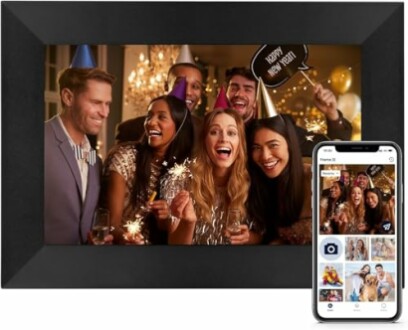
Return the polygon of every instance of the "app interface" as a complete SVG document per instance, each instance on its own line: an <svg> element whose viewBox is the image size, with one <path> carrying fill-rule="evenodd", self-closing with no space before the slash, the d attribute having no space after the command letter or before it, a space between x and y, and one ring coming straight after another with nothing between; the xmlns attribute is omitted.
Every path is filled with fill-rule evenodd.
<svg viewBox="0 0 408 330"><path fill-rule="evenodd" d="M318 211L317 282L318 312L322 317L331 318L389 318L395 315L397 307L396 299L397 275L396 268L397 252L397 216L396 211L397 199L395 185L397 181L397 153L394 147L380 146L377 152L337 152L334 146L321 147L318 153L318 192L319 200Z"/></svg>

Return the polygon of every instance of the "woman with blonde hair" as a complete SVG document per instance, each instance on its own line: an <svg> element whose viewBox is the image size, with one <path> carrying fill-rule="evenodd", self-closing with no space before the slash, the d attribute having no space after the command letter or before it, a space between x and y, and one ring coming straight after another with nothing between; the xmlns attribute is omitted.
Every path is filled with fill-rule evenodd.
<svg viewBox="0 0 408 330"><path fill-rule="evenodd" d="M204 121L202 137L197 148L196 159L191 168L192 176L191 190L194 202L187 191L180 192L173 200L171 206L172 214L177 218L169 237L169 243L178 244L203 244L207 245L222 244L255 244L260 242L262 238L260 227L248 219L246 205L250 182L249 176L246 166L247 161L244 125L241 117L234 110L228 109L224 110L218 109L206 115ZM240 215L240 221L233 230L227 228L227 219L233 212Z"/></svg>
<svg viewBox="0 0 408 330"><path fill-rule="evenodd" d="M356 243L356 247L354 251L354 261L364 261L368 260L368 251L363 240L362 239L358 239Z"/></svg>
<svg viewBox="0 0 408 330"><path fill-rule="evenodd" d="M346 202L342 211L339 216L336 220L338 225L339 233L342 234L362 234L368 232L369 228L365 220L365 209L364 198L362 190L359 186L354 186L350 191Z"/></svg>

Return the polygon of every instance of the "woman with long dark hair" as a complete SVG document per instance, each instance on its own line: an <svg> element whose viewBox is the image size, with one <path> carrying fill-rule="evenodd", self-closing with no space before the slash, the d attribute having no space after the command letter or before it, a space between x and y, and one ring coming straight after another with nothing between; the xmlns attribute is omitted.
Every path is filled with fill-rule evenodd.
<svg viewBox="0 0 408 330"><path fill-rule="evenodd" d="M166 201L161 198L159 181L166 171L176 163L181 163L190 156L194 141L191 115L186 106L185 102L173 96L162 96L152 100L148 107L147 116L144 124L145 133L140 142L131 142L118 145L111 150L104 165L104 176L107 181L106 203L111 215L111 223L115 228L114 235L116 243L137 244L167 244L167 230L170 217L169 209ZM143 218L140 230L136 235L127 235L124 225L128 222L133 222L139 216ZM156 200L153 200L157 194Z"/></svg>
<svg viewBox="0 0 408 330"><path fill-rule="evenodd" d="M320 204L320 226L321 234L338 234L339 232L336 220L344 204L346 197L346 187L342 181L334 181L331 186L329 196L321 199Z"/></svg>
<svg viewBox="0 0 408 330"><path fill-rule="evenodd" d="M371 273L371 268L369 264L364 264L358 271L353 273L350 275L351 283L350 291L348 296L348 300L353 301L359 301L360 294L363 286L364 284L365 277Z"/></svg>
<svg viewBox="0 0 408 330"><path fill-rule="evenodd" d="M274 117L254 120L248 130L247 142L249 155L249 167L251 178L251 182L248 207L249 215L265 224L266 232L264 238L264 243L271 244L311 244L311 204L310 195L311 167L303 163L294 124L289 116L279 115Z"/></svg>
<svg viewBox="0 0 408 330"><path fill-rule="evenodd" d="M389 202L385 203L383 202L382 195L381 191L377 188L369 188L364 191L365 197L365 201L366 209L365 218L370 228L370 234L393 234L394 232L395 213L394 210L394 198L392 197Z"/></svg>

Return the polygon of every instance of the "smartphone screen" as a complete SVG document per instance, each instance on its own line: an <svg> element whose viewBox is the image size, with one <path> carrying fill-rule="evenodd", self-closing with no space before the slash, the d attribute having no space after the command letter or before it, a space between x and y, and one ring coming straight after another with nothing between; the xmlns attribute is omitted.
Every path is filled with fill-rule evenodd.
<svg viewBox="0 0 408 330"><path fill-rule="evenodd" d="M400 265L401 255L400 200L402 191L400 183L400 151L395 144L362 143L352 143L324 144L316 148L314 156L314 206L314 282L313 286L315 315L321 320L373 319L392 320L398 317L401 281L402 281Z"/></svg>

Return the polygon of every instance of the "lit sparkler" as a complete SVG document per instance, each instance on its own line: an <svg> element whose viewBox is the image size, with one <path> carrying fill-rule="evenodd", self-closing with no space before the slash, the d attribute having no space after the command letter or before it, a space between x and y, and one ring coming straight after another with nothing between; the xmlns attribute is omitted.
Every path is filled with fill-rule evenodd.
<svg viewBox="0 0 408 330"><path fill-rule="evenodd" d="M330 139L325 133L325 121L323 120L314 120L310 121L306 119L305 120L305 126L307 131L310 132L317 134L321 134L325 136L329 141Z"/></svg>
<svg viewBox="0 0 408 330"><path fill-rule="evenodd" d="M167 201L170 206L172 200L181 190L188 189L192 175L190 169L190 164L193 162L189 159L187 159L181 164L176 164L171 168L170 168L166 174L162 179L161 184L161 192L164 197Z"/></svg>
<svg viewBox="0 0 408 330"><path fill-rule="evenodd" d="M124 226L127 230L128 233L133 237L140 233L142 228L143 223L142 219L144 219L138 215L136 215L136 217L134 221L127 221L125 225Z"/></svg>
<svg viewBox="0 0 408 330"><path fill-rule="evenodd" d="M172 180L185 178L191 175L189 168L186 166L186 162L189 160L185 160L183 164L178 164L176 163L168 172Z"/></svg>

